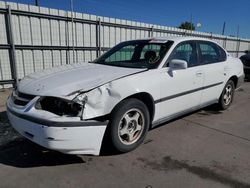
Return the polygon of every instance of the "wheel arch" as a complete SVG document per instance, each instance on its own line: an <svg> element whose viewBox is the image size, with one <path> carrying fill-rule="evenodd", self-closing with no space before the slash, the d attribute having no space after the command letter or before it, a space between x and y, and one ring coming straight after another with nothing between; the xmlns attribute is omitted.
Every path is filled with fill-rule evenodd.
<svg viewBox="0 0 250 188"><path fill-rule="evenodd" d="M235 75L232 76L228 79L231 80L234 82L235 88L237 88L238 81L238 77Z"/></svg>
<svg viewBox="0 0 250 188"><path fill-rule="evenodd" d="M127 97L122 100L123 101L131 98L135 98L143 102L147 107L149 111L150 117L150 122L152 122L154 118L155 112L155 105L153 97L149 93L145 92L142 92L138 93L131 95ZM116 106L121 102L121 101L120 101Z"/></svg>

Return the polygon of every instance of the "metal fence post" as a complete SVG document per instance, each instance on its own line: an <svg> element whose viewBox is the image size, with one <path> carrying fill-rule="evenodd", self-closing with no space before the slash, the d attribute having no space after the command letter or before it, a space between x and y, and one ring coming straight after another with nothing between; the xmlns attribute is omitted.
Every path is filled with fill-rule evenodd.
<svg viewBox="0 0 250 188"><path fill-rule="evenodd" d="M96 28L96 45L97 49L96 54L98 58L101 54L101 22L100 18L98 18Z"/></svg>
<svg viewBox="0 0 250 188"><path fill-rule="evenodd" d="M240 43L240 41L242 40L238 39L236 46L236 57L240 56L239 55Z"/></svg>
<svg viewBox="0 0 250 188"><path fill-rule="evenodd" d="M154 28L153 25L150 29L149 33L149 37L153 37Z"/></svg>
<svg viewBox="0 0 250 188"><path fill-rule="evenodd" d="M66 41L65 42L67 47L66 52L66 64L70 64L70 55L69 57L70 53L69 40L69 28L68 23L70 22L66 21L65 22L65 37Z"/></svg>
<svg viewBox="0 0 250 188"><path fill-rule="evenodd" d="M75 38L74 33L75 33L74 30L74 19L73 4L73 0L70 0L71 10L71 30L72 34L71 32L72 36L72 47L73 59L73 63L76 63L75 58L75 40L74 36ZM75 28L76 30L76 27Z"/></svg>
<svg viewBox="0 0 250 188"><path fill-rule="evenodd" d="M225 50L226 49L227 43L227 36L226 36L223 42L223 46Z"/></svg>
<svg viewBox="0 0 250 188"><path fill-rule="evenodd" d="M6 29L7 39L9 46L10 46L9 51L9 56L11 72L12 79L14 80L13 86L15 87L18 81L18 78L16 66L16 61L15 46L13 32L12 25L11 8L8 4L7 9L7 14L5 16Z"/></svg>

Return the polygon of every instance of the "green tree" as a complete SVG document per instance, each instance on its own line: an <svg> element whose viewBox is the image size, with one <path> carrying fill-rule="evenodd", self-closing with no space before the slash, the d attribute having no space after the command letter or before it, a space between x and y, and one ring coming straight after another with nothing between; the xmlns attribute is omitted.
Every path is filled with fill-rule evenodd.
<svg viewBox="0 0 250 188"><path fill-rule="evenodd" d="M182 22L180 26L178 28L182 29L191 30L195 30L195 28L194 24L187 21L183 22Z"/></svg>

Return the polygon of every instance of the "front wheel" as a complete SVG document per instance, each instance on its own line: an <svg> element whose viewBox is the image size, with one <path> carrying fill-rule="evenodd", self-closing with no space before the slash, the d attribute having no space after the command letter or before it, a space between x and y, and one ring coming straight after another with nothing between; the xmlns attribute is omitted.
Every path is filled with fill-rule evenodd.
<svg viewBox="0 0 250 188"><path fill-rule="evenodd" d="M223 90L219 100L219 105L220 109L225 110L230 106L233 100L235 88L234 82L231 80L229 80L226 84Z"/></svg>
<svg viewBox="0 0 250 188"><path fill-rule="evenodd" d="M149 113L146 105L141 101L137 99L132 98L123 101L116 106L111 115L110 122L110 139L112 144L117 151L124 153L133 150L140 145L143 141L147 133L149 127L150 121Z"/></svg>

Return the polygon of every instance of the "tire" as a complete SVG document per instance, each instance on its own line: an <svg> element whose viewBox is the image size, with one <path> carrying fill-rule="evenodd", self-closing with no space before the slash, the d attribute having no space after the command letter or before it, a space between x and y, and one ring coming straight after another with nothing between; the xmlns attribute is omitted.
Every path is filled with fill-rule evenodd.
<svg viewBox="0 0 250 188"><path fill-rule="evenodd" d="M148 131L150 122L150 117L149 112L146 105L141 101L132 97L131 99L127 99L119 103L114 109L111 114L109 127L110 135L109 133L111 143L116 151L120 153L125 153L133 150L139 146L143 141Z"/></svg>
<svg viewBox="0 0 250 188"><path fill-rule="evenodd" d="M229 80L226 84L224 88L220 97L218 105L221 110L226 110L231 104L233 100L235 89L235 85L233 81L231 80Z"/></svg>

